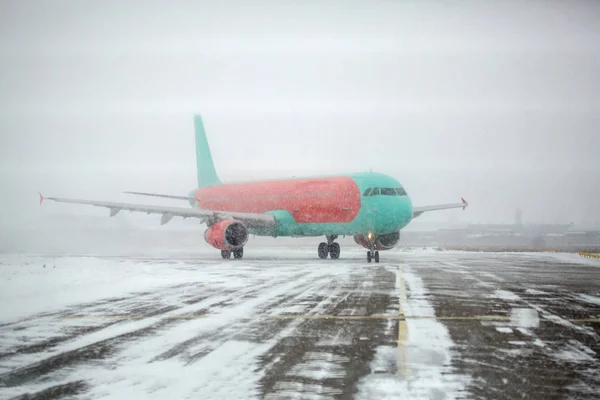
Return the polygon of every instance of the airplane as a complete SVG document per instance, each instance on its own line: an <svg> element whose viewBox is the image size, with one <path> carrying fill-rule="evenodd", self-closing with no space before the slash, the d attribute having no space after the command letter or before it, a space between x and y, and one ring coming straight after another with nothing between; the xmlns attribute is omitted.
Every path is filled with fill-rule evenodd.
<svg viewBox="0 0 600 400"><path fill-rule="evenodd" d="M185 196L142 192L124 192L133 195L155 197L188 202L190 207L177 207L51 197L45 199L57 202L89 205L108 208L112 217L122 211L139 212L161 215L160 224L164 225L174 217L195 218L207 226L203 239L210 245L220 251L223 259L242 259L249 235L277 237L325 237L326 241L319 243L317 252L319 259L339 259L341 252L340 245L335 240L340 236L352 235L355 243L367 249L367 262L379 262L379 251L391 250L399 243L401 230L424 212L467 207L468 203L462 197L460 203L454 203L426 206L414 206L403 185L393 177L381 173L369 172L287 179L277 179L236 183L222 183L216 171L201 116L194 115L197 187ZM40 206L45 198L40 192Z"/></svg>

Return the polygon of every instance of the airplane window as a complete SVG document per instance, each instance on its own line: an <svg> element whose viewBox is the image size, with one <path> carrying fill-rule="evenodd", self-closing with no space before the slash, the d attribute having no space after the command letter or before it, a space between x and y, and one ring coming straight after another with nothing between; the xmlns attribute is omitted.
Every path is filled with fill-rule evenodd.
<svg viewBox="0 0 600 400"><path fill-rule="evenodd" d="M372 188L367 188L369 189L366 189L363 195L364 196L368 196Z"/></svg>
<svg viewBox="0 0 600 400"><path fill-rule="evenodd" d="M403 196L403 195L407 195L407 194L404 188L397 188L396 190L398 194L398 195Z"/></svg>
<svg viewBox="0 0 600 400"><path fill-rule="evenodd" d="M375 188L371 191L370 196L380 195L378 194L380 194L380 190L379 188Z"/></svg>
<svg viewBox="0 0 600 400"><path fill-rule="evenodd" d="M392 188L381 188L381 194L384 195L394 196L397 195L396 191Z"/></svg>

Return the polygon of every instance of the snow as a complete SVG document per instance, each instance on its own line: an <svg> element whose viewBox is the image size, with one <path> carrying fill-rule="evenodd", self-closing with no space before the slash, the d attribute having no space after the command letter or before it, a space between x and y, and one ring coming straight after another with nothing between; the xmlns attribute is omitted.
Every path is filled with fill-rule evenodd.
<svg viewBox="0 0 600 400"><path fill-rule="evenodd" d="M329 353L321 353L311 352L306 354L305 355L305 360L303 363L295 365L288 373L288 375L317 380L323 380L329 378L342 378L346 375L341 363L349 362L349 358Z"/></svg>
<svg viewBox="0 0 600 400"><path fill-rule="evenodd" d="M429 319L407 318L406 322L408 331L407 340L396 349L392 347L379 347L370 366L373 371L389 371L385 373L368 375L359 381L357 399L404 399L427 398L456 398L468 383L469 378L455 374L451 365L451 348L453 343L445 326L434 318ZM402 276L397 282L405 281L410 294L401 309L406 316L435 316L435 312L428 298L428 293L420 277L406 263L402 271L395 271ZM401 287L399 287L400 299L404 298ZM397 375L390 372L394 370L393 365L396 365Z"/></svg>
<svg viewBox="0 0 600 400"><path fill-rule="evenodd" d="M266 398L290 398L329 399L339 397L342 392L329 382L347 379L345 365L353 361L330 349L367 343L380 335L394 338L401 322L407 333L398 345L378 346L370 365L372 371L357 382L357 399L454 398L462 397L472 378L457 373L452 364L455 346L443 322L437 321L428 290L410 262L411 257L429 260L449 255L431 249L411 251L401 268L394 264L364 265L362 249L344 253L361 255L360 261L313 261L314 254L286 249L286 258L280 258L280 248L235 263L191 255L170 260L42 256L0 256L0 324L17 322L23 330L9 329L0 332L0 354L24 344L32 345L67 334L73 328L103 326L98 330L70 338L41 351L11 355L0 362L0 373L37 362L125 334L133 334L169 319L173 321L147 335L140 335L125 345L115 344L117 350L109 362L81 363L22 386L3 388L2 396L13 397L82 378L91 386L85 397L92 399L125 398L172 399L213 398L260 398L261 379L284 355L269 359L267 364L260 364L260 359L284 338L296 337L303 319L291 319L266 338L254 336L257 328L271 327L266 322L281 314L318 315L332 309L333 300L343 291L359 296L373 291L373 281L363 282L349 291L342 285L353 279L352 274L362 268L383 268L396 275L396 287L385 292L401 300L389 306L384 315L403 313L408 316L428 316L433 318L388 319L382 330L355 335L342 329L318 338L314 348L289 365ZM545 342L534 335L542 318L587 335L595 335L591 328L575 324L542 308L539 295L550 294L536 289L526 289L523 298L508 290L496 290L495 284L504 281L493 273L481 273L492 284L489 297L520 304L509 311L510 321L489 324L506 339L523 339L507 341L515 355L522 352L524 346L532 346L568 363L588 363L598 359L598 354L580 342L572 341L558 348L554 342ZM112 325L102 314L121 315L154 311L135 311L132 302L141 310L153 305L165 310L160 315L121 321ZM441 265L482 284L469 267L453 263L451 254ZM594 305L600 305L600 297L593 292L568 295ZM350 308L337 308L335 314L356 315L367 313L365 304ZM60 319L68 315L86 314L74 319ZM177 319L189 315L198 316L192 319ZM193 296L194 302L184 301ZM108 305L105 300L116 299Z"/></svg>
<svg viewBox="0 0 600 400"><path fill-rule="evenodd" d="M577 364L580 363L588 363L595 362L598 356L598 354L591 349L580 342L574 340L570 340L567 344L563 345L560 351L558 351L553 355L557 358L564 361Z"/></svg>
<svg viewBox="0 0 600 400"><path fill-rule="evenodd" d="M199 398L209 394L215 398L259 398L259 380L263 377L258 361L283 336L291 336L302 320L293 320L274 338L260 341L252 340L252 327L266 320L274 312L280 313L292 309L306 313L320 314L339 291L341 282L348 279L348 265L340 264L323 268L323 263L307 263L300 269L296 260L294 268L288 268L285 262L271 261L279 267L259 269L255 261L236 261L234 270L231 261L125 259L84 257L23 257L5 256L1 258L0 272L3 278L0 282L0 320L3 324L16 322L25 329L9 329L1 333L0 353L16 346L43 343L46 339L63 337L68 326L93 327L118 321L112 325L65 340L30 354L23 352L1 361L0 373L38 362L47 362L52 356L74 350L81 351L108 339L119 349L108 363L83 363L70 374L67 368L47 379L30 382L26 385L7 388L1 396L13 397L82 378L90 385L89 398ZM339 373L338 360L330 354L323 354L323 359L307 359L304 374ZM329 296L308 309L297 305L316 291L322 291ZM159 315L136 318L131 313L151 305L165 309ZM121 346L116 338L125 334L137 334L134 339ZM102 315L131 315L134 319L112 320ZM75 319L63 319L64 313L85 314ZM278 309L270 306L289 296L289 300ZM199 299L189 304L182 301L192 295ZM155 329L150 336L141 334L146 327ZM156 358L168 352L174 353L172 357ZM183 351L172 351L184 342ZM53 316L38 313L61 312ZM180 319L191 315L199 316L192 319ZM348 337L339 337L339 341L348 341ZM199 358L193 356L203 352L207 353ZM331 285L331 278L339 284ZM107 304L109 297L115 300Z"/></svg>
<svg viewBox="0 0 600 400"><path fill-rule="evenodd" d="M529 336L535 336L535 334L528 329L524 328L517 328L517 331L524 335Z"/></svg>
<svg viewBox="0 0 600 400"><path fill-rule="evenodd" d="M521 298L519 296L509 291L503 290L495 290L493 294L490 295L490 297L498 298L503 300L514 301L518 300Z"/></svg>
<svg viewBox="0 0 600 400"><path fill-rule="evenodd" d="M559 261L565 263L580 264L596 266L600 266L600 259L583 257L577 253L542 253L539 255L543 255L554 260Z"/></svg>
<svg viewBox="0 0 600 400"><path fill-rule="evenodd" d="M101 300L110 297L116 298L128 294L180 283L183 281L195 278L195 272L191 270L178 270L173 268L159 269L150 263L87 257L76 258L68 257L36 257L18 258L10 256L1 258L0 272L3 278L0 282L0 320L6 323L24 316L61 310L69 306Z"/></svg>
<svg viewBox="0 0 600 400"><path fill-rule="evenodd" d="M515 326L522 328L535 328L539 327L540 322L539 315L538 311L534 309L530 308L513 308L510 313L511 323L514 327Z"/></svg>
<svg viewBox="0 0 600 400"><path fill-rule="evenodd" d="M150 363L142 358L123 359L117 368L104 370L92 369L81 369L77 375L84 376L94 386L88 394L93 399L134 398L163 399L167 397L175 399L189 399L204 397L208 394L213 398L253 398L258 397L256 381L261 378L259 374L254 373L253 365L257 356L266 350L264 346L248 342L231 340L226 342L207 355L203 363L195 364L193 368L182 368L180 362L173 360Z"/></svg>
<svg viewBox="0 0 600 400"><path fill-rule="evenodd" d="M588 303L596 305L600 305L600 297L598 296L593 296L585 294L578 294L577 297L582 300Z"/></svg>
<svg viewBox="0 0 600 400"><path fill-rule="evenodd" d="M270 394L265 396L265 400L294 399L321 400L331 400L339 396L342 392L341 390L320 385L298 382L289 382L278 382L275 386L276 394Z"/></svg>
<svg viewBox="0 0 600 400"><path fill-rule="evenodd" d="M537 295L548 295L549 293L535 289L527 289L524 291L528 294Z"/></svg>

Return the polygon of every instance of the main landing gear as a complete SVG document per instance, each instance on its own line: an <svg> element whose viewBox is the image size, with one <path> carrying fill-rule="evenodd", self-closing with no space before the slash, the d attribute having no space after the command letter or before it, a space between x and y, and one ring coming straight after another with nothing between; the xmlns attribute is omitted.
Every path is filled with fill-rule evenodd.
<svg viewBox="0 0 600 400"><path fill-rule="evenodd" d="M327 240L327 243L325 242L320 243L318 247L318 255L320 259L325 259L329 256L333 259L338 259L341 251L339 243L333 241L339 236L335 235L330 236L326 236Z"/></svg>
<svg viewBox="0 0 600 400"><path fill-rule="evenodd" d="M235 259L241 259L243 256L243 247L241 247L241 248L233 250L221 250L221 255L223 259L230 259L232 252Z"/></svg>

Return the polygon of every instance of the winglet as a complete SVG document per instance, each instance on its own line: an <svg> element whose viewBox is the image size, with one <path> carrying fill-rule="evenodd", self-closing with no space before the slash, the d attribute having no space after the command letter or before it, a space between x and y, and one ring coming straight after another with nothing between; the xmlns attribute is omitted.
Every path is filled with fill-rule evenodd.
<svg viewBox="0 0 600 400"><path fill-rule="evenodd" d="M43 194L42 196L41 192L39 192L40 204L41 205L44 199Z"/></svg>
<svg viewBox="0 0 600 400"><path fill-rule="evenodd" d="M461 200L464 205L463 208L464 211L465 209L468 205L468 203L465 199L461 197Z"/></svg>

